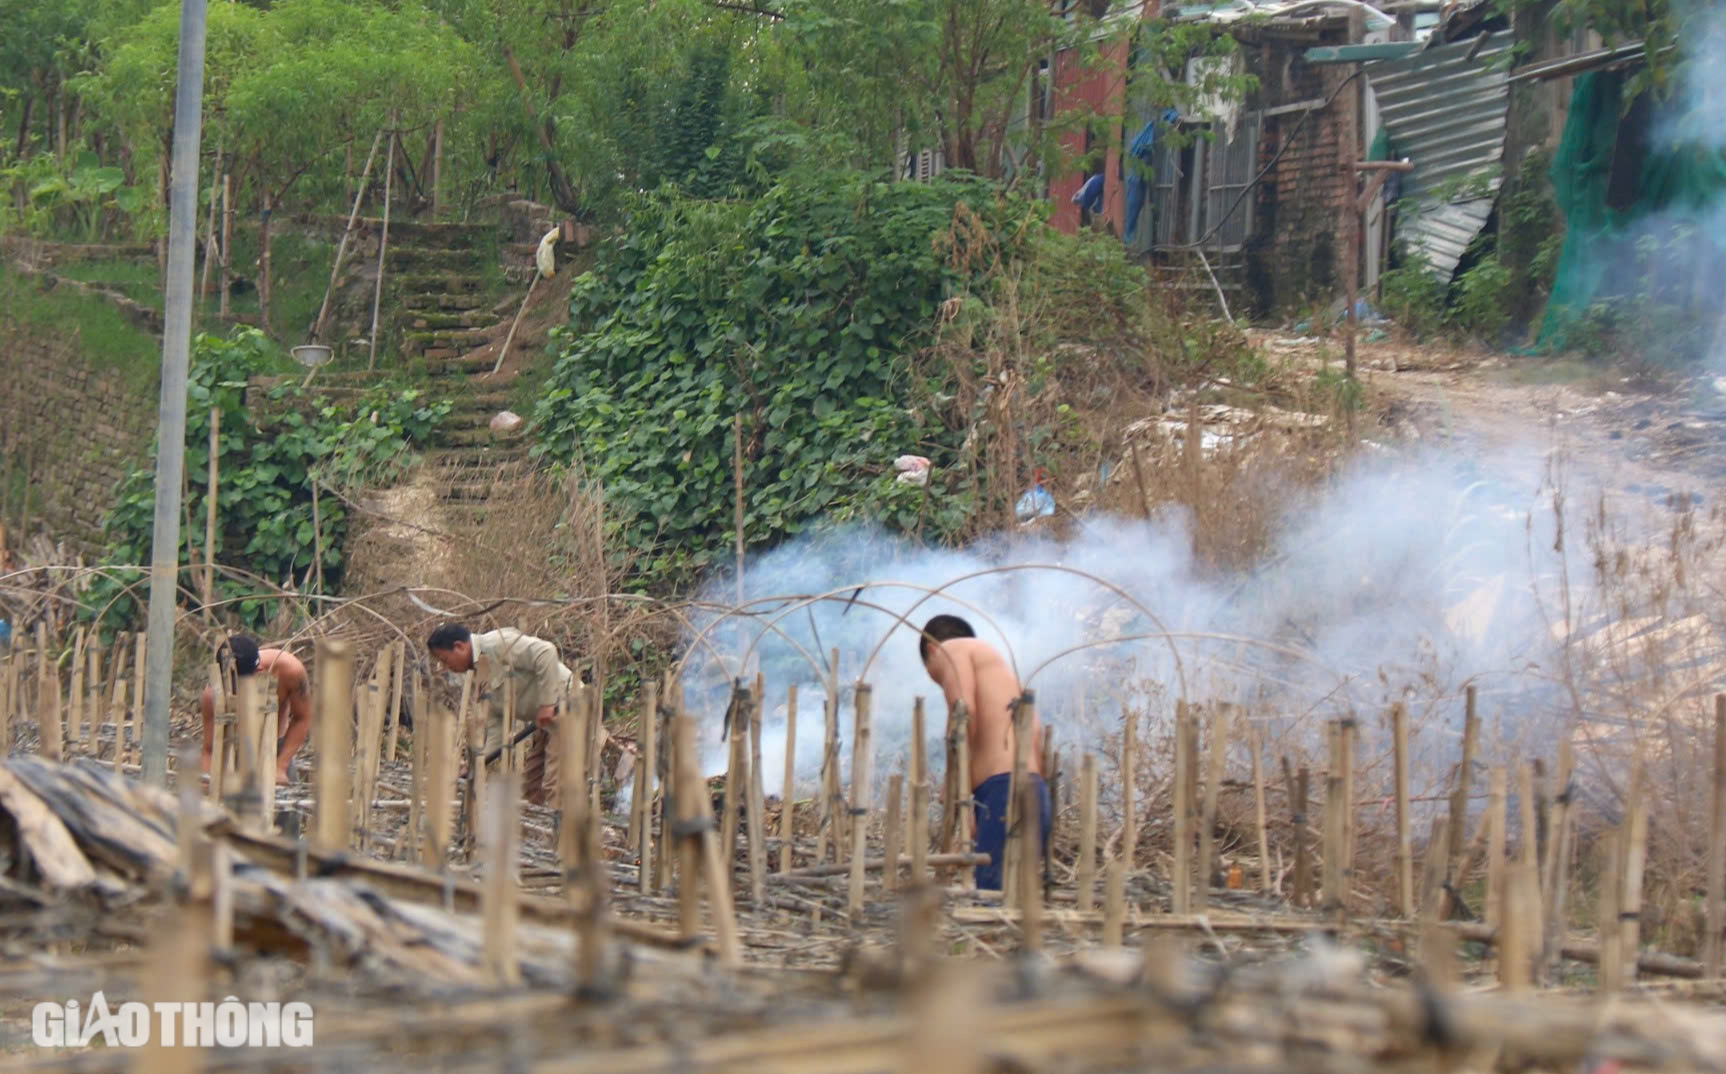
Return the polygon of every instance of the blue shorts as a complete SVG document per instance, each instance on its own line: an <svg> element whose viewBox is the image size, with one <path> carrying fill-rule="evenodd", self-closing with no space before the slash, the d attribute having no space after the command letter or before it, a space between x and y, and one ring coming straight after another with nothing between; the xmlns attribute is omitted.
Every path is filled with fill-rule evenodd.
<svg viewBox="0 0 1726 1074"><path fill-rule="evenodd" d="M982 890L1001 890L1004 852L1008 836L1007 827L1008 806L1011 787L1011 773L1002 773L991 777L975 788L973 794L975 805L975 853L990 855L989 864L977 866L975 870L976 886ZM1040 775L1032 773L1029 777L1037 789L1039 800L1040 842L1042 853L1046 856L1052 821L1052 804L1048 786Z"/></svg>

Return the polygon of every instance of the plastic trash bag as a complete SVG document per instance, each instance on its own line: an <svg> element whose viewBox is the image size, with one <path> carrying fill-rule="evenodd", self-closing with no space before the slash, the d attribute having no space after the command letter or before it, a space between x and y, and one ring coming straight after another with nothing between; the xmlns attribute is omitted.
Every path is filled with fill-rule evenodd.
<svg viewBox="0 0 1726 1074"><path fill-rule="evenodd" d="M921 486L926 486L930 475L932 464L930 460L922 456L902 455L895 460L895 468L898 472L897 483Z"/></svg>
<svg viewBox="0 0 1726 1074"><path fill-rule="evenodd" d="M511 411L505 410L498 413L490 420L489 427L494 433L503 433L512 432L519 428L522 423L522 418L518 415Z"/></svg>
<svg viewBox="0 0 1726 1074"><path fill-rule="evenodd" d="M1048 477L1047 473L1039 468L1035 473L1033 486L1021 496L1016 506L1016 513L1019 521L1026 523L1038 518L1053 516L1056 512L1056 505L1054 499L1044 486L1044 482Z"/></svg>

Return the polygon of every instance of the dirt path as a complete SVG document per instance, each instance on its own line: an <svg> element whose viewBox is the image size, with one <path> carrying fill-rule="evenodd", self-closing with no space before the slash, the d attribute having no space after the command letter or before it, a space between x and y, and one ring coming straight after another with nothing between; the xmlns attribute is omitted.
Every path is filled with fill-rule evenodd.
<svg viewBox="0 0 1726 1074"><path fill-rule="evenodd" d="M1688 495L1705 510L1726 501L1726 396L1709 377L1680 388L1655 389L1574 361L1473 355L1379 343L1360 347L1359 358L1370 386L1387 408L1387 436L1443 443L1523 488L1549 488L1554 463L1573 503L1603 492L1622 509L1646 504L1649 516L1664 516L1676 496Z"/></svg>

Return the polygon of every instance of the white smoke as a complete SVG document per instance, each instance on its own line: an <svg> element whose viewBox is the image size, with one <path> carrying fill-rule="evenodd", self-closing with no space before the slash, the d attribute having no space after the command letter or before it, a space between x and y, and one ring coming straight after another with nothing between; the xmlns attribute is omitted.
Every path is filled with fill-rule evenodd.
<svg viewBox="0 0 1726 1074"><path fill-rule="evenodd" d="M1062 749L1104 750L1129 704L1141 713L1141 742L1165 733L1176 700L1240 702L1273 734L1343 713L1375 718L1393 700L1406 700L1418 718L1460 723L1462 687L1473 682L1496 713L1549 711L1550 679L1525 672L1550 657L1549 602L1557 578L1553 514L1534 464L1508 474L1486 473L1450 455L1368 457L1282 520L1274 551L1258 569L1237 577L1208 577L1195 566L1190 529L1177 513L1149 521L1093 516L1065 543L1018 534L962 550L921 548L866 528L829 529L754 558L744 566L745 592L753 618L697 619L705 632L684 670L685 705L696 716L707 773L723 772L728 754L720 729L740 651L752 646L747 678L764 673L763 785L770 796L783 790L786 687L798 684L796 775L801 793L810 790L821 765L827 650L839 648L841 767L850 769L853 687L860 677L873 687L874 769L880 781L906 764L913 704L924 697L928 756L938 779L947 707L919 661L915 629L939 612L963 616L1011 662ZM1435 734L1421 739L1419 750L1451 764L1456 744ZM712 582L702 599L728 605L736 601L733 577ZM1546 457L1532 442L1507 456L1526 464Z"/></svg>

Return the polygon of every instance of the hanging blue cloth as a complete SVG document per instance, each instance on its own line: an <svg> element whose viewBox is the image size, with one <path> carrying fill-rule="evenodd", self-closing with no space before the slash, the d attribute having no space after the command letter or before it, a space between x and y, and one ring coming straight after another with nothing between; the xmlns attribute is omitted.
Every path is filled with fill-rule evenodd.
<svg viewBox="0 0 1726 1074"><path fill-rule="evenodd" d="M1130 241L1134 236L1138 219L1147 197L1153 163L1154 142L1156 129L1159 124L1172 124L1178 120L1178 112L1170 107L1159 118L1149 121L1128 147L1130 156L1143 164L1143 169L1129 165L1126 189L1126 206L1125 237Z"/></svg>
<svg viewBox="0 0 1726 1074"><path fill-rule="evenodd" d="M1090 178L1073 197L1073 202L1081 207L1095 213L1101 212L1103 205L1103 196L1104 176L1100 173Z"/></svg>

